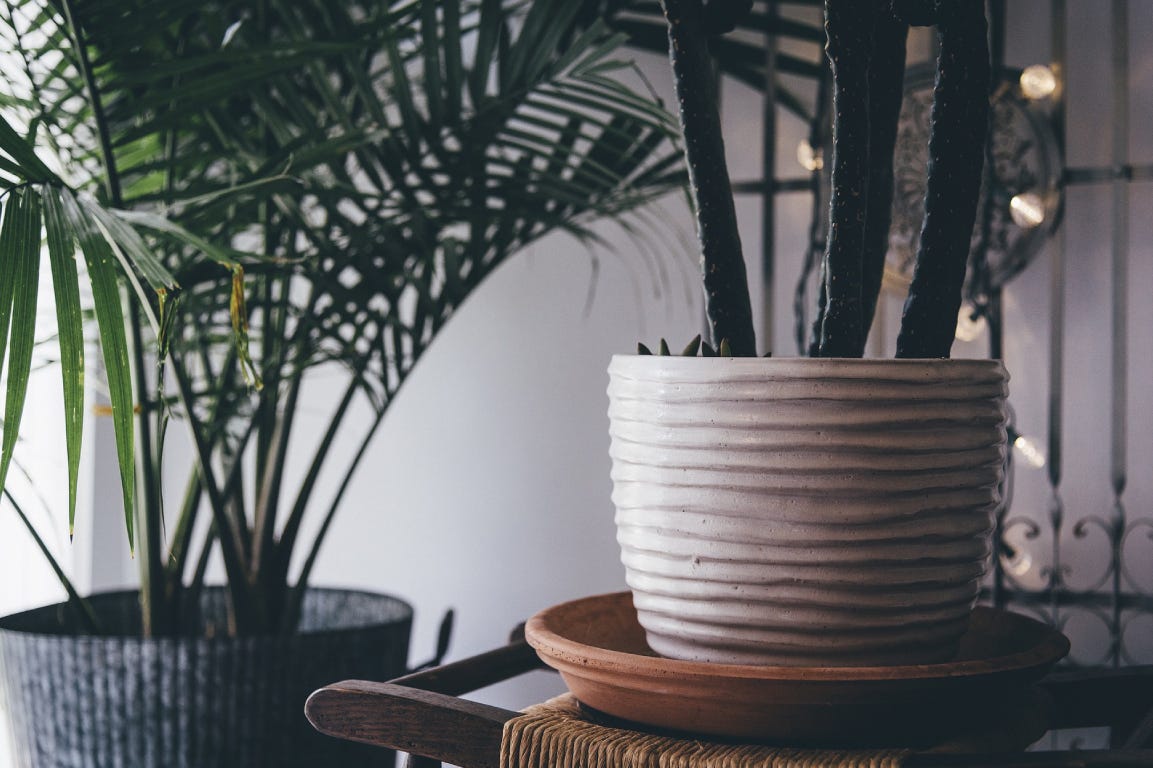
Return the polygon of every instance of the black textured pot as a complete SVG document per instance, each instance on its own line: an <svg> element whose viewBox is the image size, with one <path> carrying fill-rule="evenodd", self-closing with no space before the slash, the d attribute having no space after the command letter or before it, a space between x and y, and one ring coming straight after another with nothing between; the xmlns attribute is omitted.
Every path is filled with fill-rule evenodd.
<svg viewBox="0 0 1153 768"><path fill-rule="evenodd" d="M316 688L341 679L387 680L403 673L407 659L413 609L405 602L389 596L354 591L315 589L306 594L300 631L292 636L139 638L138 593L122 592L96 595L90 600L108 635L79 635L65 603L0 618L0 694L4 697L18 768L302 768L392 766L393 754L316 734L302 715L305 698ZM201 600L203 625L222 624L224 617L224 591L210 588Z"/></svg>

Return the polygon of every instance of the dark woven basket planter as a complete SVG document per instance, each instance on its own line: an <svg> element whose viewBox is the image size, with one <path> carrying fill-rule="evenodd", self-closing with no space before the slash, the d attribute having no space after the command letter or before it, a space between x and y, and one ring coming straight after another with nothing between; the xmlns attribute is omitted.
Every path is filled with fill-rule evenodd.
<svg viewBox="0 0 1153 768"><path fill-rule="evenodd" d="M306 595L300 631L293 636L140 638L137 592L94 595L92 603L108 635L79 635L64 603L0 618L0 695L4 696L18 768L307 768L392 766L394 754L316 734L303 716L303 705L311 690L342 679L386 680L404 673L413 614L409 605L393 597L362 592L316 589ZM206 590L202 604L203 625L223 625L224 591Z"/></svg>

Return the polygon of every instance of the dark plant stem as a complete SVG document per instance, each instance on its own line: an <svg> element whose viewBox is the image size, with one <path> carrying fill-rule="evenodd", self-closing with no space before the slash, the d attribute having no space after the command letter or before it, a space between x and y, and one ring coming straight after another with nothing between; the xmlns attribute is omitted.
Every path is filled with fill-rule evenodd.
<svg viewBox="0 0 1153 768"><path fill-rule="evenodd" d="M275 575L268 578L274 578L280 583L286 583L291 553L310 499L332 444L355 396L362 386L361 379L363 368L354 371L352 378L330 420L328 428L318 445L307 473L302 483L292 510L286 522L278 544L275 563L270 563L268 567L275 568Z"/></svg>
<svg viewBox="0 0 1153 768"><path fill-rule="evenodd" d="M183 613L181 618L189 618L195 616L195 611L199 606L206 573L213 546L217 539L215 523L210 523L208 530L189 585L183 594L184 603L191 609Z"/></svg>
<svg viewBox="0 0 1153 768"><path fill-rule="evenodd" d="M200 557L182 597L183 605L197 606L207 567L207 559L218 536L215 520L210 525L203 542ZM255 431L255 423L250 421L243 435L235 446L234 452L235 458L230 466L220 494L226 498L230 497L238 486L243 475L244 463L241 459ZM188 540L184 542L178 556L175 547L168 575L170 589L174 589L173 584L180 585L191 547L191 521L189 521ZM197 486L198 494L203 492L204 487L202 479ZM195 475L199 475L198 463L193 471Z"/></svg>
<svg viewBox="0 0 1153 768"><path fill-rule="evenodd" d="M105 174L104 184L111 206L118 208L123 208L122 190L108 123L101 96L82 33L73 13L73 0L61 0L61 8L72 37L72 42L76 47L78 65L89 99L97 129L97 133Z"/></svg>
<svg viewBox="0 0 1153 768"><path fill-rule="evenodd" d="M827 303L823 254L825 249L824 244L819 242L823 216L825 215L824 202L825 195L823 165L817 164L810 173L810 188L812 196L812 207L807 248L794 307L797 323L797 353L814 357L818 356L825 307ZM830 137L827 119L830 105L831 74L827 68L822 68L818 77L815 109L809 124L809 143L814 152L820 150L823 163ZM809 279L815 266L818 270L817 293L817 310L813 320L810 338L805 337L805 313L807 306L803 304Z"/></svg>
<svg viewBox="0 0 1153 768"><path fill-rule="evenodd" d="M951 3L936 22L940 50L932 111L925 213L913 279L905 306L897 346L897 358L948 358L954 338L984 162L984 145L989 111L988 86L990 71L984 3L978 0Z"/></svg>
<svg viewBox="0 0 1153 768"><path fill-rule="evenodd" d="M684 138L691 193L695 209L706 297L706 307L715 344L726 338L735 356L755 356L756 348L751 306L731 187L727 169L713 73L713 62L709 52L701 0L661 0L669 30L670 55Z"/></svg>
<svg viewBox="0 0 1153 768"><path fill-rule="evenodd" d="M182 569L191 544L196 519L203 495L203 479L199 472L198 465L194 464L188 476L176 526L173 533L169 559L166 565L166 594L174 595L181 585L183 574Z"/></svg>
<svg viewBox="0 0 1153 768"><path fill-rule="evenodd" d="M252 614L252 603L244 557L244 548L240 528L245 521L232 519L229 514L229 494L218 484L212 464L212 446L206 442L203 423L196 414L194 408L195 400L190 380L180 360L174 358L171 366L177 385L177 390L189 424L189 432L193 438L199 469L204 481L204 487L209 499L209 506L218 531L231 601L232 618L236 628L241 631L247 630Z"/></svg>
<svg viewBox="0 0 1153 768"><path fill-rule="evenodd" d="M866 331L862 314L863 254L868 197L869 156L869 72L872 55L876 3L872 0L825 0L826 53L834 76L834 113L831 196L828 238L822 271L825 301L817 357L860 357L863 353Z"/></svg>
<svg viewBox="0 0 1153 768"><path fill-rule="evenodd" d="M869 138L868 191L863 248L863 269L861 295L862 331L866 339L874 317L882 283L891 219L894 178L894 153L903 94L908 26L888 11L888 0L882 0L881 7L876 14L872 60L869 69Z"/></svg>
<svg viewBox="0 0 1153 768"><path fill-rule="evenodd" d="M278 414L283 370L282 342L277 336L281 329L279 308L273 298L276 281L272 278L264 279L261 300L263 310L262 339L264 387L261 392L253 419L258 425L256 451L256 498L253 515L254 540L254 555L251 565L254 573L259 573L262 554L271 548L274 539L276 511L279 503L280 467L283 463L284 453L292 427ZM297 379L290 386L285 412L290 414L296 405ZM272 253L272 246L267 232L269 224L266 220L265 253Z"/></svg>
<svg viewBox="0 0 1153 768"><path fill-rule="evenodd" d="M91 634L100 634L100 625L98 619L89 602L80 595L29 519L21 506L10 492L4 487L3 496L7 498L36 545L43 555L67 594L71 605L75 608L84 631Z"/></svg>
<svg viewBox="0 0 1153 768"><path fill-rule="evenodd" d="M287 299L290 287L286 277L276 308L276 340L265 349L275 349L272 359L275 370L272 378L278 389L274 390L267 386L261 402L268 401L268 410L259 410L261 436L270 438L258 454L258 496L254 517L257 545L252 564L252 570L257 583L266 595L288 588L282 580L278 580L279 570L276 565L275 532L282 490L286 455L296 413L299 395L303 382L304 369L298 367L290 372L282 410L278 395L284 369L305 354L311 326L303 320L294 331L293 338L286 343L283 339L288 312ZM311 317L317 296L314 288L305 303L304 317Z"/></svg>
<svg viewBox="0 0 1153 768"><path fill-rule="evenodd" d="M182 584L183 573L202 499L204 495L204 479L198 468L198 464L194 463L189 475L176 525L173 532L170 557L166 565L167 594L174 595L178 593ZM237 355L236 346L230 346L221 367L220 381L216 385L221 392L234 385ZM218 398L210 418L212 423L218 423L223 408L222 401ZM205 371L212 371L207 355L202 355L202 362ZM251 425L241 442L241 447L246 443L251 432ZM226 485L231 481L226 480Z"/></svg>
<svg viewBox="0 0 1153 768"><path fill-rule="evenodd" d="M139 515L135 509L143 536L140 550L142 629L146 637L163 630L166 622L160 597L163 593L162 538L160 532L161 496L156 469L151 419L154 411L147 381L142 322L138 311L131 306L127 314L133 365L135 372L136 397L141 411L137 420L140 443L136 451L142 482L143 499L138 502ZM105 175L105 187L111 206L123 209L123 193L106 114L84 38L74 14L72 0L62 0L61 8L76 48L77 61L93 113Z"/></svg>
<svg viewBox="0 0 1153 768"><path fill-rule="evenodd" d="M378 410L367 432L361 441L357 451L344 474L340 485L331 501L320 527L314 537L296 584L290 591L281 628L283 632L294 632L299 620L304 596L308 586L312 570L326 535L353 477L386 413L391 398Z"/></svg>

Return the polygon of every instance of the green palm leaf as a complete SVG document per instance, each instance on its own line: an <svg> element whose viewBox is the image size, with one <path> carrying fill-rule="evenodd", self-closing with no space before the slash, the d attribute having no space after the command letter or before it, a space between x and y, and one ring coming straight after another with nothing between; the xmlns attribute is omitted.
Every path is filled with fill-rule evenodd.
<svg viewBox="0 0 1153 768"><path fill-rule="evenodd" d="M57 190L45 184L40 190L44 206L47 240L54 289L63 391L69 494L68 511L70 536L74 531L78 476L83 429L84 379L84 343L79 288L79 279L75 258L75 243L65 217L61 199Z"/></svg>
<svg viewBox="0 0 1153 768"><path fill-rule="evenodd" d="M38 196L26 187L10 191L0 227L0 252L3 256L0 278L0 364L7 345L9 362L7 399L5 404L3 437L0 449L0 488L3 487L15 447L28 386L34 344L40 249L41 206Z"/></svg>
<svg viewBox="0 0 1153 768"><path fill-rule="evenodd" d="M112 398L123 484L131 511L132 391L122 322L126 311L163 312L152 324L162 348L170 340L178 392L141 406L160 428L166 408L185 408L202 467L176 529L184 553L199 499L207 499L234 573L254 573L260 586L285 584L293 546L315 483L280 504L282 436L291 429L292 405L305 369L326 362L341 362L353 378L346 401L363 394L381 418L420 357L463 300L509 256L553 231L597 242L590 224L600 216L622 216L681 186L674 122L652 96L620 85L632 65L617 58L623 36L600 23L585 24L570 0L393 0L383 3L312 0L135 0L129 14L119 4L72 0L73 29L62 23L54 0L13 0L9 25L0 10L0 38L24 41L34 28L59 54L29 49L23 59L25 91L0 85L0 99L57 152L68 187L43 172L23 135L0 135L0 181L46 181L48 237L53 263L77 243L87 262ZM235 477L247 450L255 453L257 490L240 494L225 477ZM237 385L247 364L269 384L263 392ZM178 278L183 298L175 309L163 302ZM137 299L127 311L119 295L123 279ZM160 453L151 445L141 447L143 465ZM142 533L159 529L150 506ZM315 477L324 456L318 453L306 477ZM236 500L250 496L259 500L248 512ZM178 588L183 569L164 569ZM57 282L71 285L77 277L62 270ZM164 563L153 551L141 561ZM132 376L156 376L138 367Z"/></svg>
<svg viewBox="0 0 1153 768"><path fill-rule="evenodd" d="M117 277L117 262L110 244L99 230L98 225L68 190L62 190L61 195L65 219L79 244L87 265L108 384L123 497L126 528L130 547L135 546L134 403L124 314Z"/></svg>

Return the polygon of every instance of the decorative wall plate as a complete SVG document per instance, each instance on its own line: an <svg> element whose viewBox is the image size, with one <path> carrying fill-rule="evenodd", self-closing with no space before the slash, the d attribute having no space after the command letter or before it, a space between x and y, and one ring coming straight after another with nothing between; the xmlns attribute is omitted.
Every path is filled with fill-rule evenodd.
<svg viewBox="0 0 1153 768"><path fill-rule="evenodd" d="M971 255L983 250L988 272L988 287L1001 287L1026 268L1056 227L1060 219L1062 165L1058 141L1053 130L1048 101L1031 101L1022 96L1018 82L1020 70L1004 70L992 96L991 167L987 169L978 207L978 220L972 236ZM895 179L889 250L886 257L885 287L902 295L908 287L919 242L923 216L930 115L934 83L934 68L929 65L911 66L905 77L905 96L901 112L894 163ZM982 225L983 214L988 216L987 228Z"/></svg>

